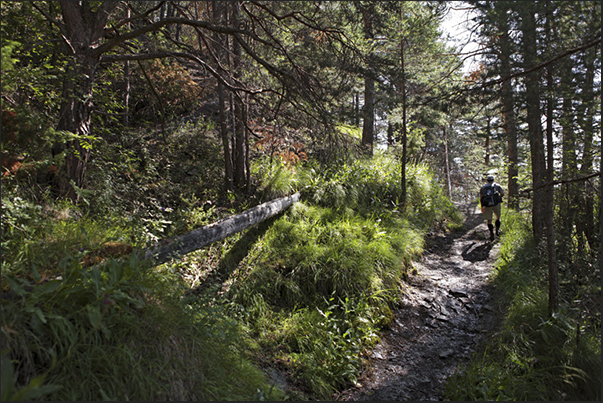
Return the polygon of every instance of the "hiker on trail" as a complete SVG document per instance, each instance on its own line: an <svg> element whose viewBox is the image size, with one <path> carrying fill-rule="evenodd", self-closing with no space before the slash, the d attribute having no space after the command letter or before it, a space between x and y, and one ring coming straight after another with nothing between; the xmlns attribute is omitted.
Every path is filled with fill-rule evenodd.
<svg viewBox="0 0 603 403"><path fill-rule="evenodd" d="M494 227L492 223L493 214L496 216L495 226L496 228L496 236L499 236L500 227L501 223L500 219L501 215L501 209L502 197L504 196L504 192L502 188L499 184L495 183L493 175L487 175L487 183L480 190L480 200L481 210L484 215L484 217L487 221L488 228L490 233L490 240L494 241Z"/></svg>

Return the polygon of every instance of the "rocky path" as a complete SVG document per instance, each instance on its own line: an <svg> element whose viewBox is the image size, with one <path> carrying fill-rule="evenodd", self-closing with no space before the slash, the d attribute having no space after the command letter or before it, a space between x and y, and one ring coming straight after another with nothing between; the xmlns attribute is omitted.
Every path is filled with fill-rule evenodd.
<svg viewBox="0 0 603 403"><path fill-rule="evenodd" d="M423 260L417 264L418 274L409 280L410 284L392 325L369 357L366 370L360 377L356 386L337 395L336 400L442 400L444 381L456 371L462 363L467 363L481 342L492 330L497 321L497 312L492 290L487 281L500 245L488 241L488 230L476 204L458 205L466 218L463 229L452 233L436 235L429 238Z"/></svg>

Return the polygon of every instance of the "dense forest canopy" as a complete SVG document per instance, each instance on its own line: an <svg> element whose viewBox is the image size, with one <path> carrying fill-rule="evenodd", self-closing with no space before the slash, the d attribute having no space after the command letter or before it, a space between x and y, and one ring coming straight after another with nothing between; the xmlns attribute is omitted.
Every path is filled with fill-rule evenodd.
<svg viewBox="0 0 603 403"><path fill-rule="evenodd" d="M42 295L66 289L58 283L69 267L87 280L70 284L69 293L95 279L83 268L75 269L69 264L89 261L94 236L122 242L128 252L164 242L204 224L268 200L300 191L309 208L297 211L312 239L315 226L333 217L320 209L331 209L377 237L379 226L394 225L390 248L406 250L401 266L406 267L420 248L409 240L452 220L452 202L473 202L488 173L505 187L505 208L528 218L534 249L545 263L548 313L552 315L567 307L583 312L579 318L600 333L600 310L593 309L601 262L601 6L599 1L530 1L7 1L1 2L2 293L16 292L26 303L35 335L48 320L40 309ZM266 305L281 303L296 312L312 305L295 293L311 288L318 295L347 301L365 294L318 275L304 277L321 284L266 299ZM448 39L443 24L453 11L465 13L467 38L479 45L465 54ZM18 367L14 385L28 385L33 375L52 370L55 347L37 365ZM71 310L87 313L94 330L111 336L100 320L108 311L99 298ZM290 270L287 258L274 256L272 261L258 253L255 259L278 272ZM235 258L241 273L271 284L279 274L266 280L243 258ZM351 379L347 369L342 369L315 397ZM12 360L27 357L32 347L10 341ZM379 293L399 287L394 275L385 274ZM205 251L206 266L216 268L217 256ZM13 340L7 322L2 323L2 340ZM128 279L122 281L135 293L147 292ZM136 300L122 293L124 304L138 309ZM28 284L48 284L37 295ZM390 310L365 306L374 316ZM327 260L307 265L331 269ZM468 72L463 68L468 57L475 61ZM367 329L362 342L371 345ZM73 246L61 243L73 236ZM85 238L90 246L75 246Z"/></svg>

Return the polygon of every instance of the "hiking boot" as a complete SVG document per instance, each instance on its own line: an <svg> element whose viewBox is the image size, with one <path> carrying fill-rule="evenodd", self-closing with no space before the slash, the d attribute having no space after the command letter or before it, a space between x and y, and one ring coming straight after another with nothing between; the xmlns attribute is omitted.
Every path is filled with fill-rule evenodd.
<svg viewBox="0 0 603 403"><path fill-rule="evenodd" d="M490 223L488 224L488 228L490 235L490 240L493 241L494 239L494 226Z"/></svg>

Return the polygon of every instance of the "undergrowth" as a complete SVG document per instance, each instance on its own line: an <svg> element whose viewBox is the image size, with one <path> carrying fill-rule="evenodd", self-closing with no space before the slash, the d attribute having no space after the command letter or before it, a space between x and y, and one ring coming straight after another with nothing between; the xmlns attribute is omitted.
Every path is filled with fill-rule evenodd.
<svg viewBox="0 0 603 403"><path fill-rule="evenodd" d="M356 381L365 352L379 341L379 331L393 319L392 309L404 287L404 280L412 273L412 261L423 251L423 234L436 219L459 220L451 203L443 196L439 187L425 166L413 166L409 171L409 197L406 208L411 213L403 213L399 199L399 164L384 154L370 160L360 159L322 170L310 162L293 173L276 164L259 172L281 169L281 175L292 177L287 186L293 183L301 190L302 199L274 222L250 248L246 257L229 269L230 276L223 289L230 311L247 329L248 338L266 360L277 363L308 397L321 399L330 398L333 392ZM272 181L277 189L266 186L262 191L273 194L279 193L281 181Z"/></svg>
<svg viewBox="0 0 603 403"><path fill-rule="evenodd" d="M213 144L202 136L208 129L204 123L177 130L162 141L145 142L124 134L122 143L102 144L95 151L89 177L89 189L83 190L79 205L53 199L52 194L36 184L34 177L23 174L2 177L2 400L253 400L282 398L282 393L267 382L265 376L252 362L245 349L238 324L211 304L193 307L181 298L191 286L177 264L151 268L135 252L159 241L209 223L232 213L229 198L218 208L219 154L206 145ZM186 161L171 166L170 161Z"/></svg>
<svg viewBox="0 0 603 403"><path fill-rule="evenodd" d="M255 398L257 393L274 397L262 374L245 359L240 347L238 327L229 319L209 307L194 310L179 301L185 286L179 276L166 270L152 269L132 253L127 259L110 259L99 265L84 268L79 260L68 257L62 259L53 277L43 277L33 266L31 279L11 274L7 262L3 264L2 289L2 398L29 400L39 398L54 400L220 400L227 399L250 400Z"/></svg>
<svg viewBox="0 0 603 403"><path fill-rule="evenodd" d="M601 378L600 321L589 326L572 309L574 295L565 295L561 289L562 302L561 308L551 316L548 312L548 292L546 259L542 259L536 249L524 218L514 211L507 211L505 222L506 231L503 237L499 258L496 264L494 283L502 293L506 314L502 326L485 348L468 366L448 380L446 387L446 398L453 400L494 400L579 401L590 400L601 401ZM560 273L560 279L562 283L564 273Z"/></svg>
<svg viewBox="0 0 603 403"><path fill-rule="evenodd" d="M423 250L423 234L437 222L455 223L460 218L426 166L409 166L407 205L400 204L399 162L385 154L326 167L310 160L291 166L278 159L257 158L252 169L256 194L249 196L219 191L219 153L211 146L197 156L188 152L206 144L202 138L211 128L202 124L179 130L149 144L124 135L121 143L106 144L94 157L88 190L83 191L80 205L54 201L50 194L30 189L31 178L3 177L2 213L2 398L68 400L222 400L323 399L357 379L365 352L379 341L379 331L393 319L392 310L408 276L413 274L412 262ZM155 243L212 222L252 205L300 190L303 199L286 212L240 234L156 268L137 258L137 251ZM286 394L258 368L272 366L287 374L291 387ZM179 160L187 162L172 166L167 162Z"/></svg>

